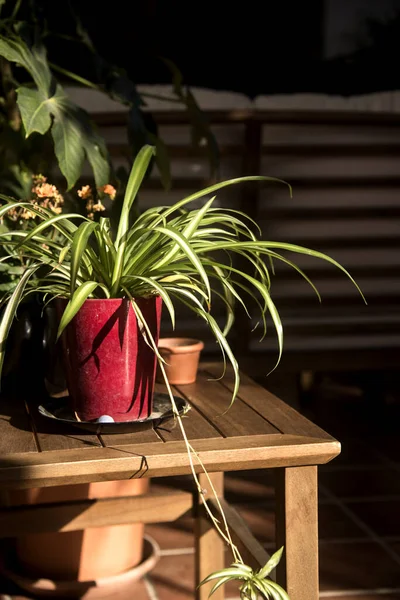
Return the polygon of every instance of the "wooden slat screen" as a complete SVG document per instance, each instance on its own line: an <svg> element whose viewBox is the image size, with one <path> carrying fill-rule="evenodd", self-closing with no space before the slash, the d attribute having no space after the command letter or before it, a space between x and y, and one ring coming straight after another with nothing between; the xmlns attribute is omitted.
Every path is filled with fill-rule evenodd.
<svg viewBox="0 0 400 600"><path fill-rule="evenodd" d="M298 264L310 274L324 297L323 306L319 306L313 291L284 265L276 265L276 278L271 289L286 324L286 350L298 352L326 351L327 363L331 349L370 350L397 348L400 344L400 253L399 248L400 226L400 119L397 115L356 113L265 111L218 111L208 115L221 150L221 178L258 173L281 177L294 185L294 198L290 199L286 188L279 186L233 188L218 195L217 203L246 211L261 225L264 238L303 244L328 253L345 265L357 278L369 301L369 307L365 307L351 284L332 267L305 256L296 257ZM174 187L170 193L163 192L155 170L140 198L142 207L171 203L210 181L207 160L203 150L196 151L190 145L190 131L185 115L178 112L156 114L162 136L170 149ZM128 153L124 114L95 115L101 132L111 145L112 154L119 164L126 163ZM232 341L238 354L270 352L275 350L272 327L266 341L260 345L242 311L238 309L238 316ZM216 352L216 348L203 323L182 310L176 334L196 336L206 340L206 352ZM222 320L222 307L215 303L216 317ZM163 332L171 332L166 323Z"/></svg>

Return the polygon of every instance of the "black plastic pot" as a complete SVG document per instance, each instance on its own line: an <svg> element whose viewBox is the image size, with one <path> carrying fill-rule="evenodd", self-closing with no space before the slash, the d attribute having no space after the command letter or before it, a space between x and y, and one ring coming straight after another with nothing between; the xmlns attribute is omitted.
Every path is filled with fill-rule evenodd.
<svg viewBox="0 0 400 600"><path fill-rule="evenodd" d="M54 308L50 305L45 308L40 298L34 296L21 304L8 336L2 378L2 391L8 395L18 396L28 393L37 397L46 394L45 379L60 387L64 386L64 379L59 366L59 355L55 343L57 327L57 322Z"/></svg>

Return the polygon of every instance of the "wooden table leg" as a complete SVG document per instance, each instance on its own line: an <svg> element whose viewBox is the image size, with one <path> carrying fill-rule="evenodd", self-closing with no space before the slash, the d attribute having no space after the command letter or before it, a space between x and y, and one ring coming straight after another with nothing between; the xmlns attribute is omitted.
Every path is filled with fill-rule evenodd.
<svg viewBox="0 0 400 600"><path fill-rule="evenodd" d="M195 581L196 591L195 596L196 600L207 600L211 588L214 583L207 584L198 588L198 583L213 572L224 568L224 556L225 544L213 525L209 517L206 517L203 510L197 510L195 521ZM211 473L210 477L218 495L223 497L223 473ZM207 490L207 497L212 497L209 483L205 475L201 474L199 477L201 487ZM215 600L224 600L224 591L222 585L215 593L212 597Z"/></svg>
<svg viewBox="0 0 400 600"><path fill-rule="evenodd" d="M319 595L318 574L318 506L317 481L317 466L307 466L303 467L277 468L276 489L276 535L277 549L284 545L284 553L276 574L276 579L279 584L286 589L291 600L318 600Z"/></svg>

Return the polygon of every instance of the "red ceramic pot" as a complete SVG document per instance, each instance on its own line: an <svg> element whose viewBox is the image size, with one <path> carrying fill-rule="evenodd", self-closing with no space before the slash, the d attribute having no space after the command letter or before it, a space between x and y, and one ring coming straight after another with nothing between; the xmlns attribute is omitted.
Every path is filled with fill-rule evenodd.
<svg viewBox="0 0 400 600"><path fill-rule="evenodd" d="M156 363L156 355L146 343L140 331L135 313L129 300L125 299L88 299L64 331L63 336L63 352L67 384L73 408L81 420L94 420L103 415L108 415L116 421L127 421L143 419L151 415ZM161 297L153 297L148 299L142 298L136 300L156 343L158 343L162 302ZM61 315L68 301L60 298L57 302L58 311Z"/></svg>

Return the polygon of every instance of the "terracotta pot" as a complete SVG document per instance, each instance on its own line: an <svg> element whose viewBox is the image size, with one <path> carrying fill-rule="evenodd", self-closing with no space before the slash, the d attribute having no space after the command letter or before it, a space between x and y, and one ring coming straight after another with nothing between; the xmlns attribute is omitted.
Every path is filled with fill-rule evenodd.
<svg viewBox="0 0 400 600"><path fill-rule="evenodd" d="M89 528L84 530L68 532L36 534L19 537L16 541L16 551L17 559L16 572L23 576L51 580L57 586L57 581L88 582L111 577L127 572L140 563L142 559L144 524L136 524L97 528ZM117 481L31 489L10 492L10 500L13 505L46 503L76 500L140 495L146 493L149 483L149 479L134 479L126 481Z"/></svg>
<svg viewBox="0 0 400 600"><path fill-rule="evenodd" d="M132 600L132 584L154 568L160 557L160 550L158 545L150 536L145 536L143 558L139 565L116 575L88 581L64 580L54 580L43 578L32 578L18 572L6 564L1 567L3 574L31 596L42 598L77 598L87 600ZM11 596L4 596L4 599L8 600ZM3 600L1 594L0 600Z"/></svg>
<svg viewBox="0 0 400 600"><path fill-rule="evenodd" d="M204 347L204 343L198 340L187 338L160 338L158 345L160 353L166 362L165 368L168 380L171 384L189 384L194 383L196 379L200 355L201 352ZM158 373L157 380L161 382L163 381L162 373Z"/></svg>
<svg viewBox="0 0 400 600"><path fill-rule="evenodd" d="M63 353L67 384L73 407L81 420L95 420L105 414L117 421L131 421L148 417L152 410L152 400L156 367L156 356L144 339L131 303L128 299L88 299L66 328L63 335ZM160 296L147 299L141 298L136 301L156 342L158 341L162 303ZM60 315L63 311L68 301L61 299L56 303Z"/></svg>

